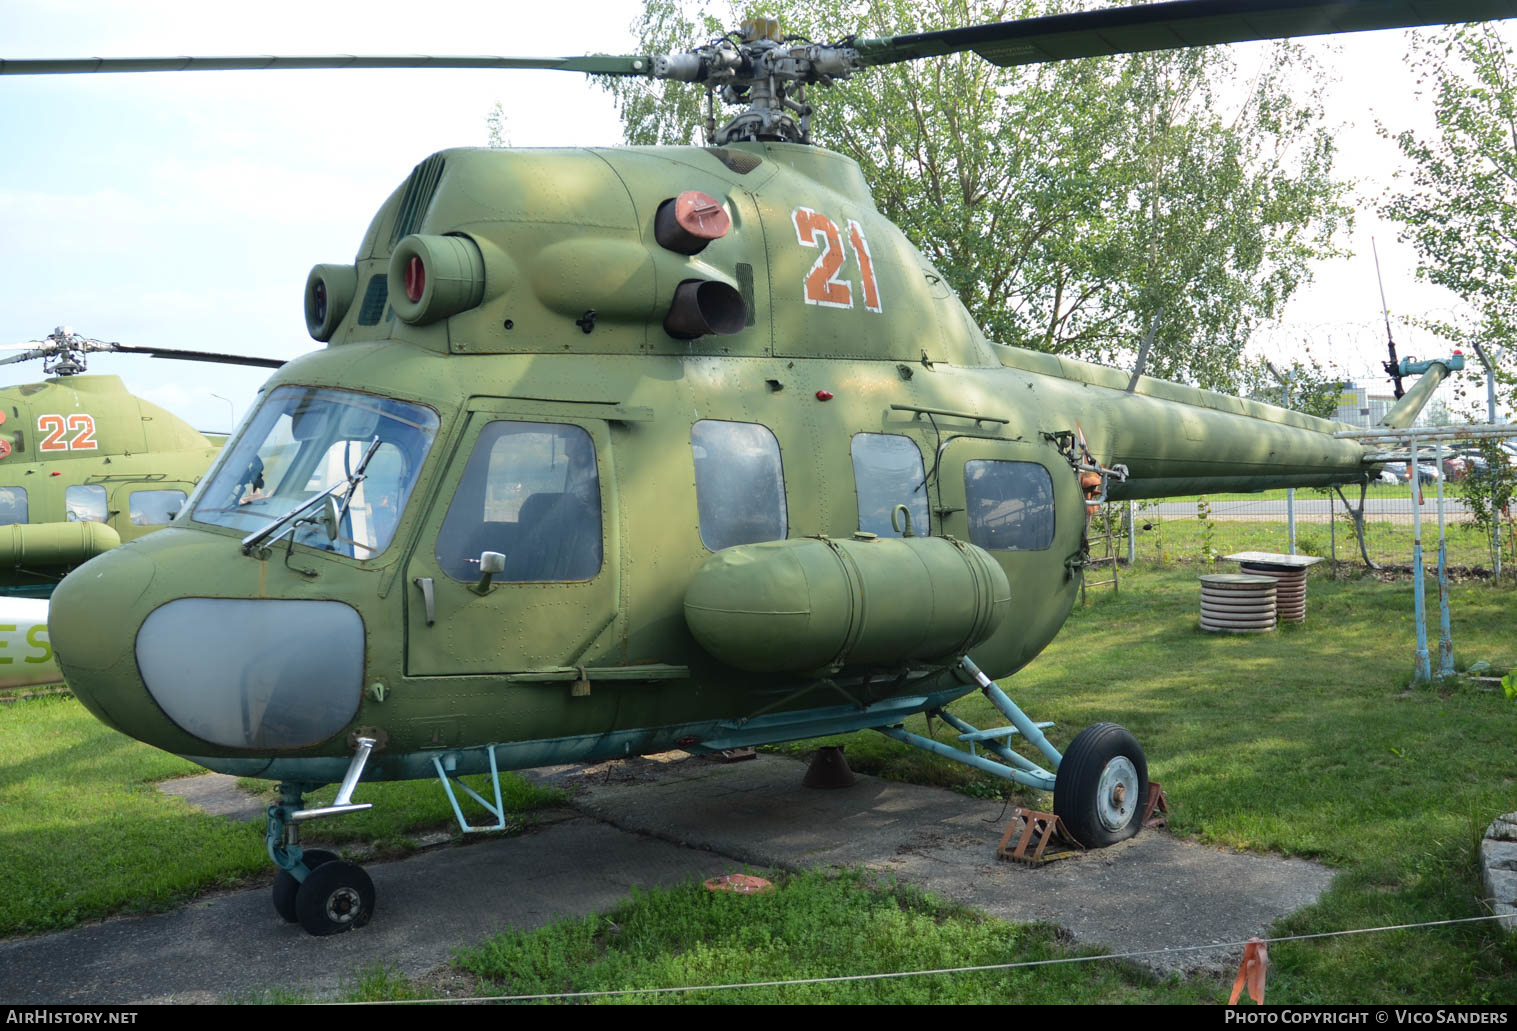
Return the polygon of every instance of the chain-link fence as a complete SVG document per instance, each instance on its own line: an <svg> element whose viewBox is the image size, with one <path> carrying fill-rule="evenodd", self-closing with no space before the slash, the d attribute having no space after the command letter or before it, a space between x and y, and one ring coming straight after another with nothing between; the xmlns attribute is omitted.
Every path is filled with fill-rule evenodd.
<svg viewBox="0 0 1517 1031"><path fill-rule="evenodd" d="M1227 494L1157 501L1112 503L1093 515L1089 531L1093 554L1105 554L1107 525L1111 527L1111 550L1120 557L1148 563L1199 562L1242 551L1311 554L1350 567L1364 568L1366 559L1382 567L1409 567L1419 513L1424 554L1429 562L1435 561L1439 536L1438 477L1425 468L1420 501L1411 483L1375 483L1362 496L1356 486L1341 493L1319 489L1280 490L1251 494ZM1489 530L1476 524L1461 494L1457 470L1450 468L1443 483L1443 518L1449 565L1486 572L1494 565ZM1500 566L1504 577L1517 573L1516 526L1510 516L1502 516ZM1363 512L1363 549L1356 533L1356 512ZM1294 515L1294 549L1290 545Z"/></svg>

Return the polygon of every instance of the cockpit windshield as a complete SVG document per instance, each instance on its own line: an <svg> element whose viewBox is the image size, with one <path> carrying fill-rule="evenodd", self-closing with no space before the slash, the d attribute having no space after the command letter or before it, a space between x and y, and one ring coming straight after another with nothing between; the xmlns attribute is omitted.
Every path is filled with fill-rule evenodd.
<svg viewBox="0 0 1517 1031"><path fill-rule="evenodd" d="M337 496L346 502L335 540L316 521L300 523L294 531L295 542L361 559L372 558L387 548L439 426L438 416L432 409L402 401L325 388L286 386L273 389L254 413L235 446L224 452L193 504L192 519L254 532L320 493L340 484ZM376 437L379 444L349 499L349 481Z"/></svg>

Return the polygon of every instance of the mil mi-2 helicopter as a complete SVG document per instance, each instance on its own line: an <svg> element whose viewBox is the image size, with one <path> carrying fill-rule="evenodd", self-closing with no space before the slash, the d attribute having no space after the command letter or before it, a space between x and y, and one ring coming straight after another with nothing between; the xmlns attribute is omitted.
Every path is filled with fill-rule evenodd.
<svg viewBox="0 0 1517 1031"><path fill-rule="evenodd" d="M877 210L854 162L811 145L801 91L880 64L968 50L1002 65L1289 35L1517 15L1517 0L1450 0L1432 13L1404 0L1181 0L832 45L786 40L763 22L682 54L571 58L198 58L4 62L3 73L217 68L448 65L546 68L702 82L747 105L707 147L443 151L425 159L377 212L351 264L316 265L304 291L308 331L327 346L282 367L171 527L95 558L65 578L54 595L53 636L69 685L94 714L122 732L222 772L281 781L266 831L277 912L318 936L364 925L374 912L374 885L359 866L298 844L302 823L355 809L359 782L437 776L451 797L457 776L682 748L698 753L870 728L1052 795L1071 836L1093 848L1136 834L1149 788L1145 756L1130 733L1109 722L1085 728L1061 752L994 682L1028 664L1060 630L1078 590L1089 501L1362 482L1381 462L1332 423L1229 396L988 342L926 259ZM944 709L977 688L1006 713L1010 726L978 730ZM967 753L904 731L903 719L927 711L958 729ZM1435 362L1385 421L1407 425L1452 364ZM340 781L333 806L304 809L305 793Z"/></svg>
<svg viewBox="0 0 1517 1031"><path fill-rule="evenodd" d="M0 388L0 594L48 594L67 571L105 550L168 524L220 449L220 445L163 408L128 393L116 376L87 375L87 354L98 352L147 354L155 357L278 368L282 360L122 344L85 338L68 327L58 327L44 339L11 346L17 353L0 359L0 365L40 359L48 379L40 383Z"/></svg>
<svg viewBox="0 0 1517 1031"><path fill-rule="evenodd" d="M47 596L68 571L106 550L167 525L219 451L222 440L213 441L173 414L127 392L118 376L87 374L87 355L97 352L134 353L162 357L277 368L279 360L162 348L132 346L89 339L60 326L45 338L12 346L0 365L41 359L46 381L0 388L0 687L18 687L60 681L46 632Z"/></svg>

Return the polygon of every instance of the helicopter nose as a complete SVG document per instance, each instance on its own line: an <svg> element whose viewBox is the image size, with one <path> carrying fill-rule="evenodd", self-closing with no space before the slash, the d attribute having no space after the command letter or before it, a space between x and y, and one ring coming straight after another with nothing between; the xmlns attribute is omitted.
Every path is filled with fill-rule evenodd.
<svg viewBox="0 0 1517 1031"><path fill-rule="evenodd" d="M87 564L66 578L54 595L49 631L66 678L86 706L107 723L138 739L184 754L208 744L224 749L284 750L310 746L338 734L356 715L361 699L366 634L358 611L343 602L308 599L179 597L154 605L155 597L143 597L158 570L150 559L119 549Z"/></svg>
<svg viewBox="0 0 1517 1031"><path fill-rule="evenodd" d="M48 620L49 637L61 670L73 693L98 718L117 729L124 729L116 711L121 707L111 688L115 673L123 661L130 663L130 647L136 631L135 604L152 583L158 569L152 560L124 549L115 549L87 562L64 578L51 596Z"/></svg>

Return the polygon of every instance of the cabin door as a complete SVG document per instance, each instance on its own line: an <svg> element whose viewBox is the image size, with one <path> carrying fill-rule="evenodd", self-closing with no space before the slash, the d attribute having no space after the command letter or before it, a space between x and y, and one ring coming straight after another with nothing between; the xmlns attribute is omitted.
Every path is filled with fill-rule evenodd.
<svg viewBox="0 0 1517 1031"><path fill-rule="evenodd" d="M617 497L608 423L586 418L580 406L547 402L496 400L472 404L468 424L406 572L407 673L411 676L551 672L581 664L599 639L615 630L620 572ZM482 587L481 556L488 551L504 555L504 569Z"/></svg>

